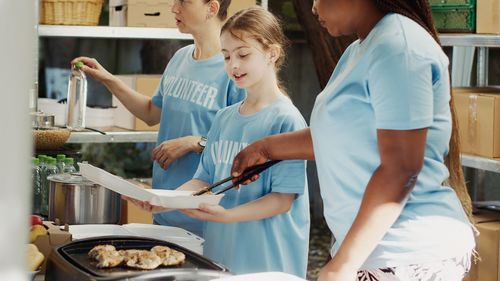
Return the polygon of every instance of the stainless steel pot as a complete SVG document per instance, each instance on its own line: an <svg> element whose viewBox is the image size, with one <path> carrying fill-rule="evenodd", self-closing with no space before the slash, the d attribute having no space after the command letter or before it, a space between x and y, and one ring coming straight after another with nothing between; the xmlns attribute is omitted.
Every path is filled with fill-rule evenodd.
<svg viewBox="0 0 500 281"><path fill-rule="evenodd" d="M55 220L57 217L62 223L73 224L114 224L119 223L121 207L120 204L121 199L119 194L112 191L98 184L91 182L80 175L72 174L60 174L47 177L50 182L49 187L49 220Z"/></svg>

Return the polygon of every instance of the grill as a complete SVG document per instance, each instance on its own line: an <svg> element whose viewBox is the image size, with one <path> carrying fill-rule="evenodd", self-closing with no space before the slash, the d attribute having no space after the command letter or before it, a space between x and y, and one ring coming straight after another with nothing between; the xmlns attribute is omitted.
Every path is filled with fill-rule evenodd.
<svg viewBox="0 0 500 281"><path fill-rule="evenodd" d="M124 280L210 280L219 277L230 276L226 268L206 258L179 245L166 241L136 237L111 236L107 237L99 237L75 241L59 247L53 250L47 262L45 281L95 280L98 281L105 280L107 281ZM87 254L95 245L109 244L114 246L118 249L133 249L148 250L157 245L167 246L175 250L183 252L186 257L185 264L174 267L160 267L154 270L137 270L124 267L120 267L108 269L101 269L96 267L94 262L89 258Z"/></svg>

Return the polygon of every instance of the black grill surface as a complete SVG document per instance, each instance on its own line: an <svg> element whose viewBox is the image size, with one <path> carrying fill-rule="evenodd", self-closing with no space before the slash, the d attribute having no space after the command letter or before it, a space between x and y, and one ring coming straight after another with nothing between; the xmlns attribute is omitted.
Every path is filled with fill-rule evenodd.
<svg viewBox="0 0 500 281"><path fill-rule="evenodd" d="M115 237L105 237L93 238L75 241L60 247L56 250L58 255L68 263L91 276L99 278L100 277L115 279L120 277L141 275L141 273L149 273L157 271L164 271L170 269L177 271L180 269L197 269L204 270L227 271L227 269L202 256L179 245L165 241L146 238L134 237ZM108 244L115 246L117 250L135 249L144 250L149 250L156 245L167 246L173 249L184 253L186 257L186 261L183 265L170 267L161 266L154 270L139 270L131 269L125 266L107 269L101 269L96 267L96 263L88 257L88 253L94 246Z"/></svg>

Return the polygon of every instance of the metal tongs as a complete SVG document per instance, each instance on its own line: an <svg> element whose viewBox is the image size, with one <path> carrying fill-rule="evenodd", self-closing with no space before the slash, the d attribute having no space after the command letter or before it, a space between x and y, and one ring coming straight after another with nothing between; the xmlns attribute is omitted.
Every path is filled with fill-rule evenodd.
<svg viewBox="0 0 500 281"><path fill-rule="evenodd" d="M215 193L217 195L222 193L235 187L249 179L255 175L259 174L270 167L282 161L283 160L273 160L264 163L247 168L238 178L240 178L237 181ZM215 188L229 181L231 181L236 178L231 176L217 182L210 186L193 193L193 196L198 196L210 191Z"/></svg>

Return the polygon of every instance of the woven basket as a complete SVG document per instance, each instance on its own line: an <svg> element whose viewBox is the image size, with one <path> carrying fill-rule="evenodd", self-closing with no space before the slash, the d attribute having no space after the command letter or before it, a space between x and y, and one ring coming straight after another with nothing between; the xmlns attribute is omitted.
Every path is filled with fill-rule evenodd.
<svg viewBox="0 0 500 281"><path fill-rule="evenodd" d="M40 23L50 25L97 25L99 20L103 2L103 0L41 0L41 4Z"/></svg>

